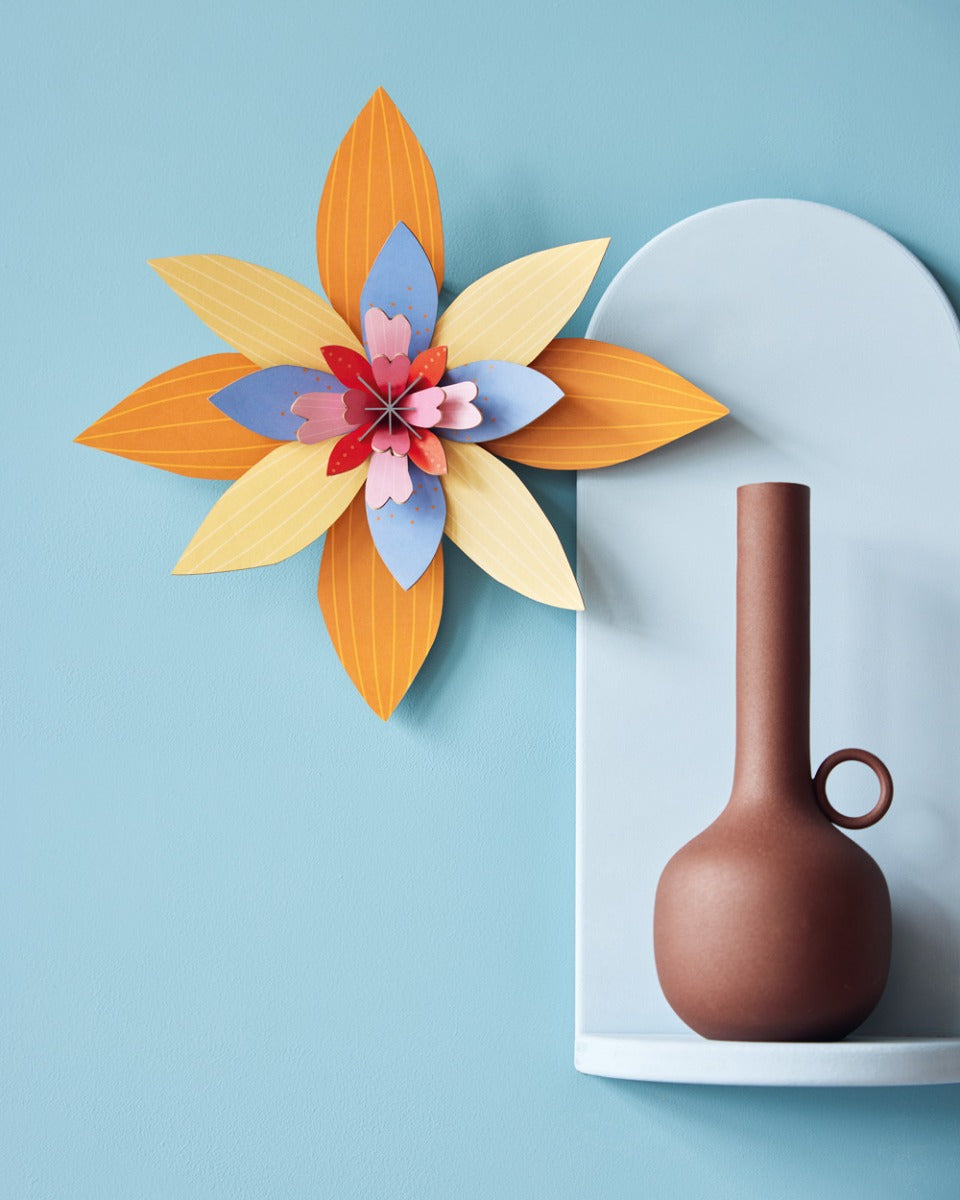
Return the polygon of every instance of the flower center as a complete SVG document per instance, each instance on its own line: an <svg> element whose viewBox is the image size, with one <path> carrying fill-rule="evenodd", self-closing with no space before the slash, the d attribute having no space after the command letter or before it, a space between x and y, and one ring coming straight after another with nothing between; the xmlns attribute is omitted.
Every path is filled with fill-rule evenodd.
<svg viewBox="0 0 960 1200"><path fill-rule="evenodd" d="M372 418L371 426L361 436L360 441L364 439L386 419L388 432L392 435L394 431L394 421L421 440L421 433L403 417L402 413L412 411L412 407L401 403L409 393L420 381L423 376L417 376L394 398L392 394L392 385L388 383L386 396L379 390L361 378L360 382L367 388L376 403L367 406L365 411L372 414L379 414Z"/></svg>

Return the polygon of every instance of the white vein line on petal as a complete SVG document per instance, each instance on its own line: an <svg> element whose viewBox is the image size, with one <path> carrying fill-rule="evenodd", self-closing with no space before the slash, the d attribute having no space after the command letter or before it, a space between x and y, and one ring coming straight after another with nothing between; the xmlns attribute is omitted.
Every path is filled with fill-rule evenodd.
<svg viewBox="0 0 960 1200"><path fill-rule="evenodd" d="M250 495L235 509L231 509L227 518L212 526L203 537L191 543L184 555L191 553L195 556L203 545L212 539L224 533L224 527L230 525L253 505L261 501L278 487L289 481L291 475L298 469L302 475L304 467L310 465L302 458L289 469L287 474L278 475L270 484L262 488L251 488ZM282 454L284 463L291 457L287 447L282 447L265 458L258 466L263 465L263 470L252 469L257 473L249 472L241 478L248 486L256 482L271 467L277 467L277 462L272 456ZM256 516L240 528L231 528L228 535L218 542L213 551L197 561L197 565L207 562L219 550L257 519ZM231 495L231 487L218 504ZM208 521L217 507L216 504L207 519Z"/></svg>
<svg viewBox="0 0 960 1200"><path fill-rule="evenodd" d="M337 506L344 494L355 481L352 472L344 476L341 484L328 489L318 507L318 494L313 489L314 478L302 481L296 486L296 491L309 481L312 490L305 501L252 543L248 543L233 557L225 561L225 565L234 562L250 553L262 542L275 535L307 508L312 508L312 515L298 525L295 531L282 542L275 543L271 551L271 562L282 561L321 535L332 521L302 542L296 549L284 553L287 547L297 542L309 528ZM363 482L359 479L352 496Z"/></svg>
<svg viewBox="0 0 960 1200"><path fill-rule="evenodd" d="M177 281L181 285L176 289L187 304L197 312L215 332L227 331L233 336L224 338L234 346L259 346L262 352L258 357L267 361L256 365L274 365L282 346L293 352L284 357L294 365L317 366L323 361L319 351L308 350L303 344L277 334L272 328L259 324L237 325L224 316L225 311L230 312L241 318L247 316L242 310L220 303L220 308L212 309L204 301L209 299L207 293L184 281ZM257 336L255 330L270 337L269 341ZM248 357L253 358L249 350L244 350Z"/></svg>
<svg viewBox="0 0 960 1200"><path fill-rule="evenodd" d="M169 405L199 397L207 399L219 389L209 388L187 392L178 392L173 396L168 395L160 398L124 408L116 412L109 412L99 419L95 424L100 425L107 420L114 420L125 418L138 411L160 405ZM117 434L112 434L108 436L120 436L124 433L139 431L135 429L126 429ZM182 423L176 418L171 418L170 427Z"/></svg>
<svg viewBox="0 0 960 1200"><path fill-rule="evenodd" d="M506 551L509 559L523 568L513 576L528 592L543 595L544 591L539 585L542 577L530 570L529 563L516 547L496 536L495 529L479 523L455 521L459 532L468 534L473 543L483 548L488 556L488 562L497 562L496 550ZM535 538L524 540L523 546L525 550L532 550L541 563L546 568L548 583L557 586L562 582L554 561L544 561L543 556L536 552L541 548L539 531L534 530ZM465 489L473 495L477 495L477 489L464 482ZM530 532L530 526L524 523L523 528ZM547 588L549 594L555 594L552 588ZM562 587L561 593L568 590Z"/></svg>
<svg viewBox="0 0 960 1200"><path fill-rule="evenodd" d="M556 255L561 260L554 271L540 280L540 271L536 272L537 284L531 288L528 282L530 276L529 271L518 265L524 263L523 258L501 269L509 283L496 306L496 318L491 322L488 317L489 308L487 298L490 292L498 292L503 280L496 280L497 271L481 280L476 292L471 298L469 317L459 332L458 342L474 341L476 328L481 324L485 325L487 334L497 334L501 327L510 323L510 318L517 308L559 276L564 274L595 253L592 242L579 248L576 254ZM550 255L549 251L541 251L539 255Z"/></svg>
<svg viewBox="0 0 960 1200"><path fill-rule="evenodd" d="M278 301L305 315L311 323L306 332L313 332L314 328L313 322L322 322L334 328L343 327L343 332L353 338L352 333L343 320L329 304L305 286L287 278L281 274L253 264L245 264L254 270L272 291L281 287L297 298L297 302L278 295ZM244 272L237 269L232 260L213 255L202 255L203 260L214 262L223 270L242 280L249 278ZM304 301L309 301L309 306L304 305ZM237 294L247 295L241 291Z"/></svg>
<svg viewBox="0 0 960 1200"><path fill-rule="evenodd" d="M241 526L229 529L228 534L216 548L205 556L202 562L207 562L219 553L225 555L229 554L229 548L253 525L306 486L310 490L309 503L315 499L314 489L316 474L316 468L311 464L304 470L299 470L284 491L275 496L252 517ZM220 560L225 564L234 562L252 552L253 548L272 536L276 529L286 523L286 517L277 524L270 525L261 536L252 542L243 542L239 550Z"/></svg>
<svg viewBox="0 0 960 1200"><path fill-rule="evenodd" d="M305 486L311 489L305 504L313 503L316 498L313 488L315 480L315 470L311 467L308 472L293 480L285 491L276 497L256 515L239 528L231 532L230 536L225 539L220 548L226 552L226 548L236 541L240 535L260 518L293 495L300 492ZM255 547L271 537L289 521L289 514L278 522L269 526L264 533L252 542L244 542L238 550L229 557L221 560L224 567L252 553ZM305 505L300 505L293 513L299 513ZM203 561L209 561L209 556Z"/></svg>
<svg viewBox="0 0 960 1200"><path fill-rule="evenodd" d="M524 548L532 548L537 558L555 583L565 585L561 590L565 591L569 586L569 581L562 571L556 557L547 552L554 547L546 539L544 525L556 539L556 534L545 515L538 509L543 521L532 520L533 514L524 514L521 526L532 536L529 542L524 541ZM472 519L457 521L455 516L455 522L472 534L477 542L487 547L499 545L503 549L524 568L521 577L536 579L519 549L497 536L492 544L476 534L478 530L493 533L495 527L482 520ZM459 484L475 496L483 494L474 482L478 475L472 463L465 472L460 459L461 469L456 473ZM525 489L523 495L532 504L536 503ZM557 537L557 547L563 552ZM521 482L513 475L516 484Z"/></svg>
<svg viewBox="0 0 960 1200"><path fill-rule="evenodd" d="M570 347L559 345L553 347L551 352L554 356L565 355L572 355L577 363L591 358L603 362L626 362L636 367L655 370L671 375L677 374L672 369L647 356L638 354L637 358L624 355L616 355L593 349L589 345ZM564 368L560 369L575 369L584 373L608 375L612 378L622 379L631 383L635 381L633 376L623 376L610 372L603 372L576 365L572 368ZM588 341L590 339L570 339Z"/></svg>
<svg viewBox="0 0 960 1200"><path fill-rule="evenodd" d="M577 283L571 282L564 291L559 292L557 301L551 309L549 322L542 318L541 309L541 326L550 328L555 333L565 322L565 315L569 315L570 306L576 307L575 302L585 289L580 289L578 276ZM573 259L552 275L543 279L528 293L527 299L540 295L558 275L579 266L579 259ZM503 345L505 348L504 357L509 359L510 355L506 350L516 354L527 340L522 333L515 332L512 340L506 335ZM516 303L509 311L503 314L505 318L517 308Z"/></svg>
<svg viewBox="0 0 960 1200"><path fill-rule="evenodd" d="M205 261L215 263L221 269L217 271L202 270L195 259L177 259L180 266L200 277L215 282L220 288L240 297L249 305L258 307L274 317L278 317L307 336L315 335L316 310L312 311L301 304L296 304L282 296L271 286L273 278L265 269L256 267L249 273L242 272L224 265L224 260L209 255L200 257ZM236 287L227 282L223 276L228 273L250 285L255 277L259 289L268 299L249 290ZM299 317L306 317L306 323L300 323Z"/></svg>
<svg viewBox="0 0 960 1200"><path fill-rule="evenodd" d="M248 291L244 291L226 284L218 275L203 271L194 265L184 264L181 259L179 266L190 274L185 277L183 273L178 277L174 271L169 272L182 286L197 291L210 303L220 304L228 311L244 317L256 326L278 338L274 322L280 322L298 334L302 334L305 341L315 343L319 341L319 331L315 322L304 326L281 307L289 303L285 300L272 304ZM239 308L225 299L223 292L232 293L246 302L246 308ZM196 282L196 278L211 281L219 286L214 294ZM258 315L254 315L252 309L259 309L273 320L265 321ZM275 302L278 298L261 284L260 289Z"/></svg>
<svg viewBox="0 0 960 1200"><path fill-rule="evenodd" d="M538 277L536 284L516 299L515 303L498 314L498 328L506 327L509 331L512 323L510 319L512 315L521 304L529 303L547 291L557 277L565 275L579 265L578 258L571 258L548 276ZM557 319L552 314L566 312L579 289L571 283L556 293L557 301L551 310L538 309L539 324L544 328L548 323L544 318L544 311L550 311L552 323ZM512 340L509 333L504 333L502 347L512 349L528 340L523 331L518 331L514 325ZM556 324L551 324L552 328L556 329Z"/></svg>

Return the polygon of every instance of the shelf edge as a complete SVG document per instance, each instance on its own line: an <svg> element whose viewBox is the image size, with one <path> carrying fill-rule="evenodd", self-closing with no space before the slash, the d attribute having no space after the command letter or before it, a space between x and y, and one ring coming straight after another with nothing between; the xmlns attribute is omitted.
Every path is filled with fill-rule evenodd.
<svg viewBox="0 0 960 1200"><path fill-rule="evenodd" d="M603 1077L658 1082L751 1086L815 1087L858 1087L960 1084L960 1037L867 1039L852 1039L835 1043L776 1043L708 1041L692 1035L580 1035L575 1042L575 1066L579 1072Z"/></svg>

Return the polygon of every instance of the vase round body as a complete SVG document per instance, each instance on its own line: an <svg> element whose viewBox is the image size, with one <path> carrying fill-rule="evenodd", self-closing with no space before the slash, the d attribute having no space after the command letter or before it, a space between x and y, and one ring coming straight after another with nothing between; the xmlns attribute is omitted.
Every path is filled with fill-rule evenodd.
<svg viewBox="0 0 960 1200"><path fill-rule="evenodd" d="M861 750L838 751L812 778L809 750L809 488L794 483L751 484L738 490L737 651L737 741L733 788L727 807L709 827L675 854L661 876L655 901L654 940L658 977L670 1006L697 1033L715 1039L789 1041L838 1039L855 1030L876 1006L887 980L891 945L891 904L883 873L871 857L832 823L861 828L882 816L892 799L892 785L883 763ZM847 758L866 762L879 776L882 797L866 817L847 819L835 812L826 797L825 780L833 766Z"/></svg>

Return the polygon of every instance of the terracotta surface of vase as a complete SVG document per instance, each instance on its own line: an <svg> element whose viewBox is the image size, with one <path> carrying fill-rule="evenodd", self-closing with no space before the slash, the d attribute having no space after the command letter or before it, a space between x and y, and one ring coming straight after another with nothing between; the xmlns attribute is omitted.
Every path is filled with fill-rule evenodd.
<svg viewBox="0 0 960 1200"><path fill-rule="evenodd" d="M887 886L880 868L864 850L834 826L862 829L882 817L892 798L892 784L885 766L869 752L851 749L829 756L813 779L809 755L810 603L809 570L809 489L796 483L761 483L738 489L736 764L731 799L717 820L673 856L661 876L655 902L654 937L657 972L666 998L679 1017L704 1037L734 1040L825 1040L841 1038L855 1029L876 1006L887 980L891 947L891 909ZM863 817L847 818L836 812L826 798L826 777L837 763L852 759L867 763L878 775L881 795L874 809Z"/></svg>

